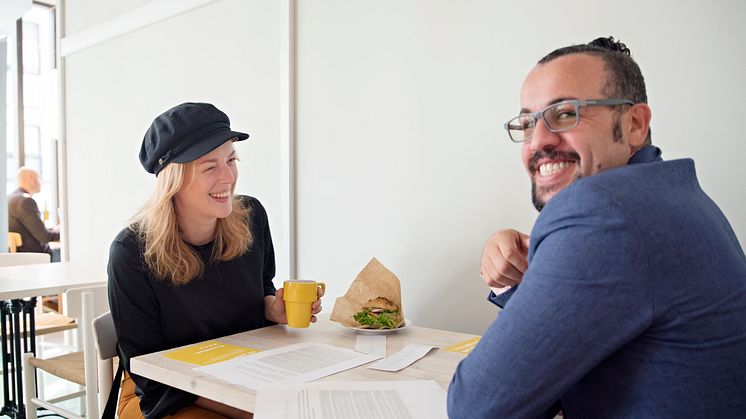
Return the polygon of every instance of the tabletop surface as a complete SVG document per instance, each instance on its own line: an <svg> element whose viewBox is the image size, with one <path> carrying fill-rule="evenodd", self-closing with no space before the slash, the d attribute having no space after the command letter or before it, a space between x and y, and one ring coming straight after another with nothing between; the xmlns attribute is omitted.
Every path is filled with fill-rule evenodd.
<svg viewBox="0 0 746 419"><path fill-rule="evenodd" d="M251 412L254 411L256 391L227 382L212 376L195 372L194 365L166 358L163 354L171 350L136 357L131 360L131 369L133 373L164 383L171 386ZM307 341L321 342L354 350L357 332L329 320L327 315L306 329L295 329L282 325L277 325L216 339L222 342L263 350L271 349ZM397 372L390 372L368 369L365 365L326 377L321 380L373 381L382 380L435 380L446 390L457 365L466 355L462 353L438 349L434 349L428 355L406 368ZM412 326L387 335L387 356L392 355L408 344L417 343L443 348L474 338L476 335Z"/></svg>
<svg viewBox="0 0 746 419"><path fill-rule="evenodd" d="M105 268L74 262L58 262L52 263L0 267L0 300L7 300L42 295L53 295L72 288L93 286L106 284L107 276Z"/></svg>

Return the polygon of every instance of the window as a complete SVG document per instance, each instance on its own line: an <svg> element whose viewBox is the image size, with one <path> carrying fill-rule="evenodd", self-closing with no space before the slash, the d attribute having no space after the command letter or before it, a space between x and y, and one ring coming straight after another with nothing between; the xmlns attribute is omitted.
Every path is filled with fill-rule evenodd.
<svg viewBox="0 0 746 419"><path fill-rule="evenodd" d="M30 11L23 16L19 25L17 21L0 28L0 38L5 37L7 53L6 69L0 68L7 76L5 97L6 109L6 194L16 189L16 173L19 167L26 166L40 172L41 192L33 196L43 214L48 216L46 223L50 227L59 223L57 211L58 205L57 156L58 120L58 78L56 66L55 11L54 6L35 1ZM20 54L21 62L17 62Z"/></svg>

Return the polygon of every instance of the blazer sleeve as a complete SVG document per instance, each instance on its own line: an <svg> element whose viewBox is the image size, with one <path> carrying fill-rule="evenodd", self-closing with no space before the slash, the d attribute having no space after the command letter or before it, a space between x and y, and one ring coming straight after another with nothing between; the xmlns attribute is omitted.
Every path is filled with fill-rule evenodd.
<svg viewBox="0 0 746 419"><path fill-rule="evenodd" d="M24 198L21 204L21 210L19 215L19 219L21 223L37 241L44 244L50 241L59 240L59 233L48 230L41 219L37 203L31 198Z"/></svg>
<svg viewBox="0 0 746 419"><path fill-rule="evenodd" d="M133 357L167 349L168 343L165 339L159 315L159 303L149 283L150 279L145 273L142 258L120 240L116 240L111 244L108 271L108 283L110 306L118 341L124 364L136 385L136 392L140 400L140 407L144 416L149 419L156 418L171 414L195 401L197 396L131 373L129 360Z"/></svg>
<svg viewBox="0 0 746 419"><path fill-rule="evenodd" d="M541 214L532 233L532 257L520 286L515 291L506 307L488 329L475 349L458 366L448 391L448 417L473 419L495 417L528 418L541 417L578 381L611 354L644 331L653 322L653 298L642 240L637 222L604 191L575 189L573 194L563 193L554 197Z"/></svg>

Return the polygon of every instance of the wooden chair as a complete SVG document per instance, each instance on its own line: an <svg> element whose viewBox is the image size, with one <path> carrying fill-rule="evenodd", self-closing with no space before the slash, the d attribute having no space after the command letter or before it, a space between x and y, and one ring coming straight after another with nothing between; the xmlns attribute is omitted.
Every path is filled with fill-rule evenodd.
<svg viewBox="0 0 746 419"><path fill-rule="evenodd" d="M117 350L117 342L113 319L110 312L107 312L93 320L93 334L97 357L98 367L98 387L99 395L98 400L99 414L103 414L113 382L114 360L118 357Z"/></svg>
<svg viewBox="0 0 746 419"><path fill-rule="evenodd" d="M20 233L14 232L8 232L8 249L9 253L16 253L18 248L22 246L23 242Z"/></svg>
<svg viewBox="0 0 746 419"><path fill-rule="evenodd" d="M106 284L99 286L69 289L63 294L62 301L62 312L67 316L71 318L78 319L82 318L82 292L91 292L93 295L94 308L93 317L96 317L104 313L109 311L108 298L108 288ZM73 329L66 332L65 345L80 349L83 348L83 334L80 329Z"/></svg>
<svg viewBox="0 0 746 419"><path fill-rule="evenodd" d="M102 409L105 404L112 382L113 359L116 355L116 340L111 316L108 311L97 318L93 319L95 311L93 293L84 290L81 294L82 308L81 324L83 339L83 350L47 359L36 358L30 353L24 354L24 389L27 419L37 419L37 408L45 408L63 417L72 419L99 418L99 401L103 400ZM51 399L44 400L40 397L33 397L36 393L35 379L37 370L42 370L68 381L81 385L84 389ZM85 403L81 415L61 407L56 403L85 395Z"/></svg>

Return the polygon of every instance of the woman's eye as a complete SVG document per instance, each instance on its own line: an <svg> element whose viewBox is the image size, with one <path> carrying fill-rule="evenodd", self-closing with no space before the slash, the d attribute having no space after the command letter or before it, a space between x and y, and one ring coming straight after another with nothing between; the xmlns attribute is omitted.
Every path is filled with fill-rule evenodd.
<svg viewBox="0 0 746 419"><path fill-rule="evenodd" d="M215 166L210 166L206 168L205 168L204 172L208 172L211 171L215 169Z"/></svg>

